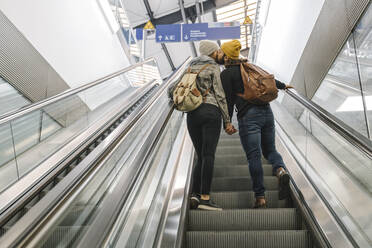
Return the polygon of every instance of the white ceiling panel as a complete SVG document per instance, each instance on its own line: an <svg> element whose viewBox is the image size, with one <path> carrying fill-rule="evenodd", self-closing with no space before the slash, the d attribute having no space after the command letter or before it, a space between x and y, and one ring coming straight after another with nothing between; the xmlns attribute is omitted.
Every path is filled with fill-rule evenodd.
<svg viewBox="0 0 372 248"><path fill-rule="evenodd" d="M145 53L146 58L153 57L155 58L159 67L159 70L162 78L163 78L173 71L169 63L165 54L162 50L161 44L160 43L156 43L154 39L151 40L147 40L146 43L146 55Z"/></svg>
<svg viewBox="0 0 372 248"><path fill-rule="evenodd" d="M167 48L169 52L173 62L175 66L176 67L180 66L185 60L187 57L192 56L192 52L191 48L190 43L186 42L182 43L166 43Z"/></svg>
<svg viewBox="0 0 372 248"><path fill-rule="evenodd" d="M180 10L179 4L179 0L149 0L149 2L155 18L158 18ZM184 0L184 7L186 8L195 5L195 0ZM200 0L200 2L203 2L207 0L205 0Z"/></svg>
<svg viewBox="0 0 372 248"><path fill-rule="evenodd" d="M132 27L142 24L150 19L148 17L146 8L143 2L143 0L121 0L129 21ZM154 0L149 0L149 2L150 2Z"/></svg>
<svg viewBox="0 0 372 248"><path fill-rule="evenodd" d="M136 26L144 23L149 20L149 16L147 15L147 11L143 0L121 0L127 13L130 22L132 26ZM154 15L154 18L159 18L175 12L180 10L179 5L179 0L148 0L152 11ZM194 5L196 0L184 0L184 5L186 8ZM208 0L200 0L200 2L204 2Z"/></svg>

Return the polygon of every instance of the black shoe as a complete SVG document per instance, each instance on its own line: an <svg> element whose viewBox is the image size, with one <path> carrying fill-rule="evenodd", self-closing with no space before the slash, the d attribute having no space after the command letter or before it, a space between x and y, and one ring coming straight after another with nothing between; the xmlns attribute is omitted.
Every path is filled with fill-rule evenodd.
<svg viewBox="0 0 372 248"><path fill-rule="evenodd" d="M200 203L200 197L196 194L193 193L190 198L190 209L197 209Z"/></svg>
<svg viewBox="0 0 372 248"><path fill-rule="evenodd" d="M277 174L277 176L279 180L279 200L281 200L289 198L290 192L289 181L290 183L290 177L288 173L282 168L279 168Z"/></svg>
<svg viewBox="0 0 372 248"><path fill-rule="evenodd" d="M222 208L220 207L211 200L204 200L200 199L200 202L198 208L199 209L213 211L222 211Z"/></svg>

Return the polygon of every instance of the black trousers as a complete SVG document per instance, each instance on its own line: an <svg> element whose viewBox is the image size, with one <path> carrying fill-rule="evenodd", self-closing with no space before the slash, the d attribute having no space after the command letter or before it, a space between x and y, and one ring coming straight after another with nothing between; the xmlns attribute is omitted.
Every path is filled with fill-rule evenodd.
<svg viewBox="0 0 372 248"><path fill-rule="evenodd" d="M187 114L187 127L195 149L197 154L197 162L194 168L193 175L193 188L191 192L201 194L208 194L210 193L216 149L220 135L221 129L221 113L218 107L211 104L204 104L204 103L195 110Z"/></svg>

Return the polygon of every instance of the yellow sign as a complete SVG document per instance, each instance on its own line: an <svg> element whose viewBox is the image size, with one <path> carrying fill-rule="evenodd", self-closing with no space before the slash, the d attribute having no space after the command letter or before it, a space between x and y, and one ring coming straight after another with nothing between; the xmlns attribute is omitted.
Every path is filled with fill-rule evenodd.
<svg viewBox="0 0 372 248"><path fill-rule="evenodd" d="M148 21L144 27L144 29L155 29L154 25L150 22L152 21Z"/></svg>
<svg viewBox="0 0 372 248"><path fill-rule="evenodd" d="M249 24L253 24L253 23L249 16L246 16L246 17L243 23L245 25Z"/></svg>

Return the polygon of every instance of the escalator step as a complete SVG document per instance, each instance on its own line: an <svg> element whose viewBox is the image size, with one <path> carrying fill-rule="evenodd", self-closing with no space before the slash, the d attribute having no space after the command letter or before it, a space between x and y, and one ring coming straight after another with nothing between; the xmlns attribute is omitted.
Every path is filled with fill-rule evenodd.
<svg viewBox="0 0 372 248"><path fill-rule="evenodd" d="M229 154L229 155L224 154L220 154L216 153L215 160L215 165L225 165L240 164L238 165L248 164L247 160L245 155L241 154L242 155L233 155Z"/></svg>
<svg viewBox="0 0 372 248"><path fill-rule="evenodd" d="M240 140L241 139L236 139L226 138L220 137L219 142L217 146L217 148L227 146L237 146L241 145Z"/></svg>
<svg viewBox="0 0 372 248"><path fill-rule="evenodd" d="M224 166L218 165L220 166L215 166L214 169L213 176L216 177L228 177L241 176L245 176L249 177L250 176L248 163L247 165L238 165ZM263 164L264 176L272 176L272 166L268 164Z"/></svg>
<svg viewBox="0 0 372 248"><path fill-rule="evenodd" d="M250 247L259 248L306 248L310 247L310 240L308 232L304 230L286 231L227 231L217 232L213 231L197 232L187 232L186 237L187 247L190 248L227 248L225 247L234 248Z"/></svg>
<svg viewBox="0 0 372 248"><path fill-rule="evenodd" d="M226 145L217 147L216 152L216 154L223 155L221 154L230 155L241 155L245 156L245 153L242 146L240 144L238 145L234 145L230 146Z"/></svg>
<svg viewBox="0 0 372 248"><path fill-rule="evenodd" d="M220 135L220 138L222 138L236 139L240 140L240 137L238 133L233 134L235 135L230 135L228 134L224 131L222 131Z"/></svg>
<svg viewBox="0 0 372 248"><path fill-rule="evenodd" d="M212 192L211 197L214 202L221 207L225 209L235 209L252 208L254 204L255 200L254 193L251 191L238 191L234 192ZM289 203L285 200L278 200L278 191L266 191L265 193L267 208L281 208L290 207Z"/></svg>
<svg viewBox="0 0 372 248"><path fill-rule="evenodd" d="M211 189L213 191L243 191L252 190L252 185L251 178L249 177L215 177L217 178L213 178ZM265 176L264 179L264 185L267 191L268 190L278 190L278 180L276 177L272 176Z"/></svg>
<svg viewBox="0 0 372 248"><path fill-rule="evenodd" d="M294 208L277 208L275 209L235 209L219 211L191 210L189 213L189 231L221 231L244 230L293 230L300 229L301 225L301 221Z"/></svg>

